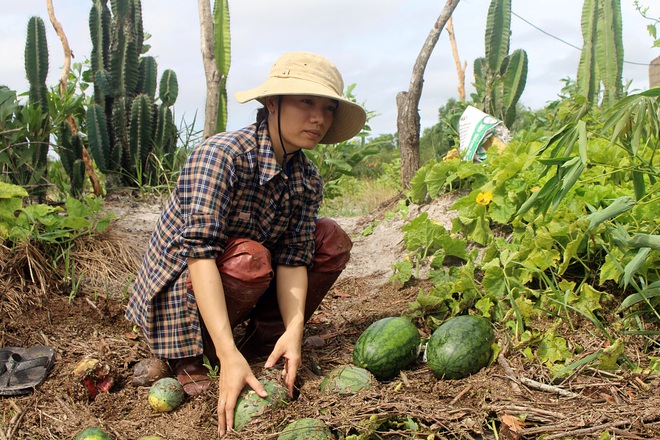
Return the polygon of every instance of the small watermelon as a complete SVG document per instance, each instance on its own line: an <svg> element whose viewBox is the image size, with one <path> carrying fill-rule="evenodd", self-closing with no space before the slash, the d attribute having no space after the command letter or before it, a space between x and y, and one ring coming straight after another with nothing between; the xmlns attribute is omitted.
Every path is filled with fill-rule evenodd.
<svg viewBox="0 0 660 440"><path fill-rule="evenodd" d="M286 426L277 438L277 440L297 440L301 439L308 440L334 440L334 437L325 423L319 420L311 418L304 418L293 422Z"/></svg>
<svg viewBox="0 0 660 440"><path fill-rule="evenodd" d="M75 440L112 440L112 438L107 434L99 427L88 427L76 435Z"/></svg>
<svg viewBox="0 0 660 440"><path fill-rule="evenodd" d="M251 422L253 418L256 418L263 414L267 409L277 407L289 400L288 391L280 382L269 379L262 379L261 382L268 394L267 398L262 398L251 388L247 385L242 391L237 400L234 415L234 430L238 431Z"/></svg>
<svg viewBox="0 0 660 440"><path fill-rule="evenodd" d="M183 388L179 381L170 377L166 377L158 380L152 385L149 391L148 400L150 405L155 412L170 412L179 407L184 400L185 396L185 393Z"/></svg>
<svg viewBox="0 0 660 440"><path fill-rule="evenodd" d="M389 380L398 374L400 370L410 365L417 357L420 350L421 338L417 329L409 320L402 317L387 317L379 320L371 324L359 337L354 347L353 358L354 365L367 369L379 380Z"/></svg>
<svg viewBox="0 0 660 440"><path fill-rule="evenodd" d="M350 394L355 393L363 389L367 389L372 387L375 380L373 375L366 369L352 365L344 365L334 369L325 376L320 387L322 392L327 393Z"/></svg>
<svg viewBox="0 0 660 440"><path fill-rule="evenodd" d="M489 363L492 353L491 345L494 341L494 333L490 321L485 318L478 316L463 315L449 319L434 331L427 344L426 352L429 368L438 379L461 379L479 371Z"/></svg>

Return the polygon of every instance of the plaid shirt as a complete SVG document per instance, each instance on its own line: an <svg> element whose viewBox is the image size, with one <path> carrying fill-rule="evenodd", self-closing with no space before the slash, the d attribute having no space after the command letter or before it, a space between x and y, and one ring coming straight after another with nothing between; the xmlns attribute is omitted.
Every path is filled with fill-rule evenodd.
<svg viewBox="0 0 660 440"><path fill-rule="evenodd" d="M201 355L203 348L200 320L194 294L185 287L188 258L213 258L222 253L228 237L249 238L262 244L271 251L274 263L295 266L311 266L314 250L315 219L322 199L322 179L316 167L300 152L289 158L289 176L276 162L266 123L252 125L238 131L218 134L208 139L192 152L183 168L175 189L169 197L151 238L128 303L126 318L141 327L154 355L162 358L173 359Z"/></svg>

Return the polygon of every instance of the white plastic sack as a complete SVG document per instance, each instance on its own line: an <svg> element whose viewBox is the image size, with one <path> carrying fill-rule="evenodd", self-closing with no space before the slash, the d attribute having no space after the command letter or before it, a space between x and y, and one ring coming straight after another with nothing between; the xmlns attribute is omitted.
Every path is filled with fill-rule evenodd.
<svg viewBox="0 0 660 440"><path fill-rule="evenodd" d="M459 123L459 151L462 160L467 161L482 162L486 157L486 150L483 145L486 140L493 135L497 135L504 143L508 143L509 132L501 121L491 116L472 106L468 106L461 116Z"/></svg>

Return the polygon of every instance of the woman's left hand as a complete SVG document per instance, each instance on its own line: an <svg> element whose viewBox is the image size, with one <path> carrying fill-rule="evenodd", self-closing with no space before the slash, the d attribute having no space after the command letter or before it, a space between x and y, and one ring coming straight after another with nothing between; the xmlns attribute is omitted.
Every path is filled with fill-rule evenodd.
<svg viewBox="0 0 660 440"><path fill-rule="evenodd" d="M302 329L296 329L292 328L286 330L282 336L278 340L273 351L264 365L265 368L273 368L280 358L284 358L284 367L282 374L285 385L289 392L289 396L293 398L293 391L298 370L302 364L301 356L302 334Z"/></svg>

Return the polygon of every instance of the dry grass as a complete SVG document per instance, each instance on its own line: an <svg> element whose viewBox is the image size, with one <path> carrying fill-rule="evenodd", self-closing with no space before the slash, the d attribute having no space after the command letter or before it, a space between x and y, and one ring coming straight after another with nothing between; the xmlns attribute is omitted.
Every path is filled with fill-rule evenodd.
<svg viewBox="0 0 660 440"><path fill-rule="evenodd" d="M350 180L347 184L342 186L343 192L341 197L330 199L325 199L320 211L325 215L332 217L350 217L366 215L374 212L384 203L393 199L401 199L401 190L379 180Z"/></svg>
<svg viewBox="0 0 660 440"><path fill-rule="evenodd" d="M76 240L68 255L72 266L76 268L74 272L65 273L63 261L42 243L27 242L10 248L0 243L0 312L12 318L31 308L42 306L43 300L51 293L65 293L75 291L74 284L85 287L85 291L94 295L103 294L109 298L120 300L126 292L141 258L143 251L135 241L112 225L102 233L83 236Z"/></svg>
<svg viewBox="0 0 660 440"><path fill-rule="evenodd" d="M81 274L86 288L96 294L101 293L108 297L117 300L122 299L134 277L136 269L139 265L143 254L143 244L139 243L126 233L118 230L112 226L102 233L82 237L76 241L71 251L71 258L76 264L77 272Z"/></svg>

